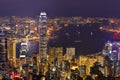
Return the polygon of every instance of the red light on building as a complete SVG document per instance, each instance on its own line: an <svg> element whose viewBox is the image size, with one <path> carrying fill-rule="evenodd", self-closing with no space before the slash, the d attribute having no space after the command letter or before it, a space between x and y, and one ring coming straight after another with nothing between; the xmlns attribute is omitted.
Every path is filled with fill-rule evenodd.
<svg viewBox="0 0 120 80"><path fill-rule="evenodd" d="M117 40L118 38L118 34L116 33L115 32L113 36L114 40Z"/></svg>
<svg viewBox="0 0 120 80"><path fill-rule="evenodd" d="M20 78L20 74L15 74L14 78Z"/></svg>

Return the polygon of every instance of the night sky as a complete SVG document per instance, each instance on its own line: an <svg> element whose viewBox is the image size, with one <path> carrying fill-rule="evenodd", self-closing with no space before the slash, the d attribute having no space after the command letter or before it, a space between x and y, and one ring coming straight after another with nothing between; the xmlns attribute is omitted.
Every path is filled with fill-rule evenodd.
<svg viewBox="0 0 120 80"><path fill-rule="evenodd" d="M75 16L92 17L98 16L103 17L120 17L120 1L118 0L0 0L0 16L14 16L12 15L17 16L24 17L28 16L33 17L37 15L42 11L46 11L49 17L66 16L66 17Z"/></svg>

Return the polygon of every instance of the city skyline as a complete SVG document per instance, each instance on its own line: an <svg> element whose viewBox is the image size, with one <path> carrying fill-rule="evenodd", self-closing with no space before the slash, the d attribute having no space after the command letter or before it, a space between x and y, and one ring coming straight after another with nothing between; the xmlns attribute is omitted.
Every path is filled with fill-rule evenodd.
<svg viewBox="0 0 120 80"><path fill-rule="evenodd" d="M103 1L98 1L94 0L90 1L76 0L78 1L68 0L56 0L58 1L54 0L47 1L43 0L35 0L37 1L33 0L1 0L0 3L0 13L1 11L0 15L1 17L8 16L16 16L25 17L30 16L28 17L33 17L37 15L39 15L40 12L43 11L47 12L48 16L51 17L61 16L68 17L75 16L92 17L119 17L120 11L119 9L120 5L119 6L120 1L116 1L112 0L110 1L106 0L106 1L101 0Z"/></svg>
<svg viewBox="0 0 120 80"><path fill-rule="evenodd" d="M0 58L0 80L31 80L116 80L120 79L120 15L119 17L120 12L119 7L120 7L119 3L120 1L110 0L112 1L104 0L106 1L88 0L90 1L82 0L53 0L0 0Z"/></svg>

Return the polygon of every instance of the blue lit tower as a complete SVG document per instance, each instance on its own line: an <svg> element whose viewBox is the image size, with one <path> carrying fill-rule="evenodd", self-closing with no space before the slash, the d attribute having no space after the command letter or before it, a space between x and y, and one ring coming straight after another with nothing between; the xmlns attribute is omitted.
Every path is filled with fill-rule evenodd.
<svg viewBox="0 0 120 80"><path fill-rule="evenodd" d="M114 76L118 76L120 73L120 42L107 42L105 45L105 52L107 56L108 54L108 56L111 60L112 62L113 60L113 66L112 66L114 70Z"/></svg>
<svg viewBox="0 0 120 80"><path fill-rule="evenodd" d="M39 52L41 56L41 61L44 61L46 57L47 51L47 17L45 12L41 12L40 14L39 21L40 25L39 23L39 37L40 35L39 44Z"/></svg>

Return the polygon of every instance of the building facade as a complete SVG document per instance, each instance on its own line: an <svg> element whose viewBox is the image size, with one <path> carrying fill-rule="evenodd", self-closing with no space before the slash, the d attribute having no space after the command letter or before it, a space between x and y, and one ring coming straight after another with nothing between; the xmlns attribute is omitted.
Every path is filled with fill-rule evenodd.
<svg viewBox="0 0 120 80"><path fill-rule="evenodd" d="M7 42L6 31L0 30L0 71L1 73L6 69L8 60L7 53Z"/></svg>

